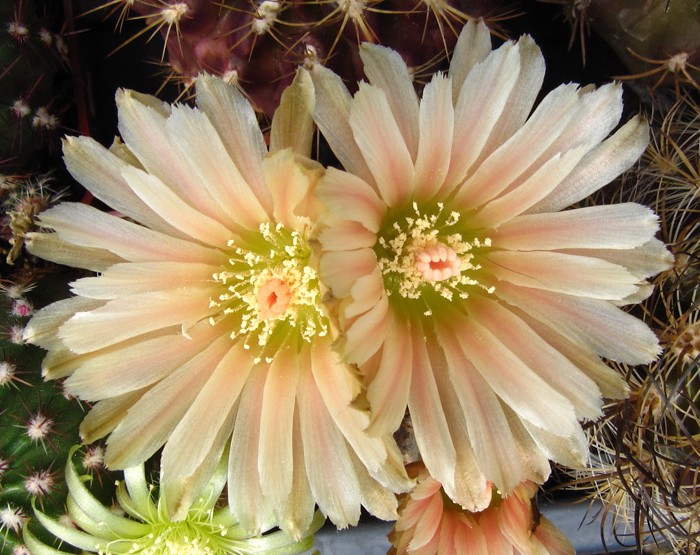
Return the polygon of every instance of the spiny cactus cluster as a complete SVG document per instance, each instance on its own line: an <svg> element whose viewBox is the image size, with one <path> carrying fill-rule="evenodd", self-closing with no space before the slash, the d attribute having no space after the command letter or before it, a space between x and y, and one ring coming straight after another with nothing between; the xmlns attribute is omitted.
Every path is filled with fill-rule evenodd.
<svg viewBox="0 0 700 555"><path fill-rule="evenodd" d="M11 161L17 165L23 164L41 148L57 141L61 107L55 91L55 78L66 62L66 46L62 36L52 31L51 14L43 8L57 8L57 3L41 4L33 0L3 0L0 4L0 161Z"/></svg>
<svg viewBox="0 0 700 555"><path fill-rule="evenodd" d="M645 79L653 90L663 85L673 85L678 98L681 86L700 89L700 7L697 0L652 0L633 2L626 0L539 0L543 2L562 4L565 18L572 27L571 44L578 35L581 41L585 59L585 46L586 38L591 29L607 42L628 69L629 75L617 76L622 79Z"/></svg>
<svg viewBox="0 0 700 555"><path fill-rule="evenodd" d="M614 193L616 202L633 201L653 206L661 221L660 235L675 255L675 267L657 276L655 290L643 306L647 322L657 331L664 349L659 360L648 366L636 368L620 367L627 377L631 392L629 399L609 406L606 418L591 427L589 434L592 446L592 468L576 475L578 484L591 489L604 503L623 542L629 545L657 544L676 553L696 554L700 539L700 447L697 440L700 435L700 217L700 149L700 106L690 97L683 97L666 116L656 118L654 137L639 167L630 173Z"/></svg>
<svg viewBox="0 0 700 555"><path fill-rule="evenodd" d="M473 17L483 17L493 25L507 12L503 2L491 0L270 0L255 1L225 0L98 0L94 9L101 7L116 19L118 28L126 18L143 18L145 25L139 34L162 35L172 78L189 87L194 77L201 72L216 74L241 87L252 100L257 110L270 116L279 103L282 91L290 83L298 65L321 63L333 69L351 84L362 78L362 67L357 48L358 44L365 41L386 45L398 51L414 71L417 78L436 69L451 49L464 22Z"/></svg>

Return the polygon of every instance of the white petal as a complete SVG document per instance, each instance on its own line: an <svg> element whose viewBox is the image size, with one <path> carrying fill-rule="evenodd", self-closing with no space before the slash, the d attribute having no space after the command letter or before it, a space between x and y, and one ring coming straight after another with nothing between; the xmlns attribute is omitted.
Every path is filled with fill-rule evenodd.
<svg viewBox="0 0 700 555"><path fill-rule="evenodd" d="M599 299L616 300L623 299L637 290L637 278L622 266L591 257L571 255L553 252L494 251L486 256L482 264L484 269L490 271L499 281L504 280L522 286Z"/></svg>
<svg viewBox="0 0 700 555"><path fill-rule="evenodd" d="M266 220L267 213L252 188L245 180L233 162L212 124L203 112L184 105L173 107L172 114L165 124L170 137L170 143L177 152L190 178L186 186L195 187L195 191L185 190L187 197L192 198L200 194L211 199L206 203L213 208L203 213L216 219L228 227L251 229L256 229L259 223Z"/></svg>
<svg viewBox="0 0 700 555"><path fill-rule="evenodd" d="M145 204L130 188L122 176L122 171L128 164L120 158L89 137L67 137L63 143L64 161L69 172L97 198L119 212L150 228L176 236L180 236L180 232Z"/></svg>
<svg viewBox="0 0 700 555"><path fill-rule="evenodd" d="M358 146L355 142L349 120L351 96L340 77L332 71L316 63L310 73L314 84L316 101L314 116L314 121L343 167L349 172L359 177L368 183L373 184L374 180Z"/></svg>
<svg viewBox="0 0 700 555"><path fill-rule="evenodd" d="M415 199L424 200L431 198L441 187L450 167L450 159L454 126L454 109L452 104L450 80L439 74L434 76L430 83L425 87L420 105L420 133L415 168L416 176Z"/></svg>
<svg viewBox="0 0 700 555"><path fill-rule="evenodd" d="M396 51L386 47L363 42L359 50L360 56L364 65L364 71L371 84L380 88L386 93L390 107L412 159L415 160L418 146L419 125L418 120L419 105L412 78L404 61Z"/></svg>
<svg viewBox="0 0 700 555"><path fill-rule="evenodd" d="M505 249L526 251L537 250L549 250L571 248L587 248L628 249L642 245L652 238L659 227L658 218L650 208L634 203L593 206L552 213L520 215L501 225L496 232L490 235L494 245Z"/></svg>
<svg viewBox="0 0 700 555"><path fill-rule="evenodd" d="M266 366L258 365L251 373L240 397L232 439L229 460L228 504L242 528L250 534L259 533L272 518L274 508L262 491L264 486L260 481L258 467L263 389L265 384Z"/></svg>
<svg viewBox="0 0 700 555"><path fill-rule="evenodd" d="M454 325L461 341L460 347L481 375L484 380L505 403L521 417L553 433L564 435L570 435L577 424L572 404L565 396L559 393L533 369L495 335L494 331L479 324L479 312L475 312L474 317L460 317ZM500 335L516 332L507 328L495 330ZM460 373L459 368L452 366L453 374Z"/></svg>
<svg viewBox="0 0 700 555"><path fill-rule="evenodd" d="M571 174L549 195L530 209L531 213L554 212L560 210L587 197L611 181L633 165L644 151L648 143L649 131L647 122L641 116L632 119L624 125L613 135L604 141L585 156Z"/></svg>
<svg viewBox="0 0 700 555"><path fill-rule="evenodd" d="M196 103L207 115L224 145L229 156L234 162L243 177L264 207L269 210L271 201L265 185L261 162L267 151L264 138L258 120L250 103L235 86L229 85L219 78L200 73L196 83Z"/></svg>
<svg viewBox="0 0 700 555"><path fill-rule="evenodd" d="M363 180L349 173L340 171L334 168L329 168L319 183L316 195L321 201L332 216L338 219L348 219L358 221L369 230L374 232L378 230L386 211L386 206L377 195L375 191Z"/></svg>
<svg viewBox="0 0 700 555"><path fill-rule="evenodd" d="M42 213L39 219L42 226L54 229L60 239L78 246L108 250L126 260L135 261L152 261L161 260L210 263L215 264L225 263L227 258L217 251L192 242L169 236L106 213L82 203L62 203Z"/></svg>
<svg viewBox="0 0 700 555"><path fill-rule="evenodd" d="M408 401L411 381L412 351L410 332L410 328L406 321L400 321L390 312L385 323L386 331L377 369L367 387L367 398L369 402L372 414L372 423L367 432L373 435L393 434L398 429L404 417Z"/></svg>
<svg viewBox="0 0 700 555"><path fill-rule="evenodd" d="M521 69L519 51L513 43L507 43L473 68L461 89L460 97L455 97L454 130L454 140L452 144L451 165L443 192L449 192L464 179L472 165L481 157L482 151L488 141L494 126L502 117L508 99L517 92L512 90L516 83Z"/></svg>
<svg viewBox="0 0 700 555"><path fill-rule="evenodd" d="M454 100L458 98L462 87L473 66L485 59L491 51L490 31L483 21L469 18L461 31L453 51L449 69L449 74L452 79L453 95Z"/></svg>
<svg viewBox="0 0 700 555"><path fill-rule="evenodd" d="M333 522L340 527L357 524L360 514L360 500L359 485L346 441L334 424L331 418L310 372L306 372L299 382L298 399L300 428L303 440L306 469L312 492L321 511Z"/></svg>
<svg viewBox="0 0 700 555"><path fill-rule="evenodd" d="M397 122L391 111L387 96L382 89L360 82L360 88L354 98L350 108L349 121L356 142L373 176L382 199L390 206L398 206L404 203L412 194L414 175L413 161Z"/></svg>
<svg viewBox="0 0 700 555"><path fill-rule="evenodd" d="M142 97L130 91L118 91L117 100L120 132L126 144L147 172L158 178L200 212L212 216L225 217L221 209L194 175L190 173L190 168L177 149L172 145L173 137L167 128L167 119L158 111L140 101Z"/></svg>
<svg viewBox="0 0 700 555"><path fill-rule="evenodd" d="M387 331L388 308L388 301L385 295L378 302L370 311L355 319L347 330L343 339L342 351L349 362L357 364L362 364L378 351L384 343Z"/></svg>
<svg viewBox="0 0 700 555"><path fill-rule="evenodd" d="M314 90L309 73L305 71L298 70L291 85L284 90L281 97L280 104L273 117L270 134L270 151L273 152L289 148L300 155L311 156L314 131L313 126L314 98Z"/></svg>
<svg viewBox="0 0 700 555"><path fill-rule="evenodd" d="M124 261L124 259L106 250L79 246L69 242L61 240L56 233L28 233L25 237L25 245L28 251L34 255L56 263L97 272L103 271L112 265Z"/></svg>
<svg viewBox="0 0 700 555"><path fill-rule="evenodd" d="M548 94L542 101L527 122L515 134L492 153L466 181L457 192L455 202L464 207L476 207L494 198L504 190L512 189L532 175L545 160L537 163L540 157L558 137L573 116L578 99L577 88L573 85L562 85Z"/></svg>
<svg viewBox="0 0 700 555"><path fill-rule="evenodd" d="M83 399L94 401L119 395L144 388L166 377L200 352L214 338L209 323L202 327L203 333L193 333L192 339L186 338L180 334L141 338L81 357L81 363L76 371L65 382L66 391Z"/></svg>
<svg viewBox="0 0 700 555"><path fill-rule="evenodd" d="M521 319L497 301L474 298L470 304L472 315L495 335L499 333L499 339L502 343L550 386L566 398L574 407L578 418L588 418L592 420L599 417L602 405L601 393L595 382L562 354L549 344ZM538 399L537 403L545 401Z"/></svg>
<svg viewBox="0 0 700 555"><path fill-rule="evenodd" d="M607 301L577 297L516 286L503 281L498 290L498 296L510 304L520 308L535 318L556 328L564 335L573 341L584 345L600 356L630 364L646 364L655 359L659 352L658 340L652 331L648 326L636 318L616 307Z"/></svg>
<svg viewBox="0 0 700 555"><path fill-rule="evenodd" d="M95 404L83 420L80 426L80 437L85 444L91 443L105 436L113 431L128 411L148 390L148 388L147 388L119 396L103 400Z"/></svg>
<svg viewBox="0 0 700 555"><path fill-rule="evenodd" d="M125 468L142 463L163 445L175 428L221 359L230 347L230 339L226 336L216 341L203 351L188 361L175 372L152 388L131 407L126 415L111 434L107 442L108 447L105 456L106 463L113 468Z"/></svg>
<svg viewBox="0 0 700 555"><path fill-rule="evenodd" d="M59 329L58 335L70 349L78 353L90 352L159 329L175 326L187 328L212 314L213 309L208 307L211 296L211 287L200 288L191 287L176 290L147 293L119 298L108 302L102 306L88 312L78 312Z"/></svg>
<svg viewBox="0 0 700 555"><path fill-rule="evenodd" d="M200 285L211 280L213 274L219 271L220 267L211 265L194 263L161 261L160 262L123 263L113 265L97 277L81 278L71 284L71 289L74 294L90 298L107 300L130 295L178 288L187 286Z"/></svg>
<svg viewBox="0 0 700 555"><path fill-rule="evenodd" d="M58 331L63 324L74 316L77 312L94 310L104 305L104 301L74 297L55 302L41 309L35 313L25 328L23 335L24 340L49 350L63 347L58 335Z"/></svg>
<svg viewBox="0 0 700 555"><path fill-rule="evenodd" d="M261 484L264 484L266 495L274 506L281 506L292 490L293 466L293 426L298 378L300 373L309 371L309 348L305 347L301 352L287 350L276 353L269 367L261 400L260 441L258 459L258 468Z"/></svg>
<svg viewBox="0 0 700 555"><path fill-rule="evenodd" d="M530 36L524 35L516 42L520 55L520 72L500 117L495 125L483 150L482 159L489 155L522 127L531 113L533 106L542 86L545 73L545 61L539 48Z"/></svg>
<svg viewBox="0 0 700 555"><path fill-rule="evenodd" d="M588 145L576 148L561 155L557 154L551 159L542 164L535 172L524 181L501 196L491 201L471 219L470 223L476 226L482 225L492 227L497 227L501 224L524 212L540 199L557 187L568 175L589 149Z"/></svg>

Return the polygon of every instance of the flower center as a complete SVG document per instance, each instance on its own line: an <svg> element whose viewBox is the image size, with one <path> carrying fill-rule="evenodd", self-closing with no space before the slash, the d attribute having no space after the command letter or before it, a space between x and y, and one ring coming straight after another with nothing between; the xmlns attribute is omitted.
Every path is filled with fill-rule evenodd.
<svg viewBox="0 0 700 555"><path fill-rule="evenodd" d="M442 203L425 209L413 202L409 210L404 210L385 224L380 232L375 246L379 267L383 275L387 295L407 299L420 299L427 304L438 297L451 301L456 298L467 299L472 287L478 287L490 293L494 290L483 285L476 279L481 266L474 261L475 251L492 246L490 239L466 238L465 232L459 224L460 214L456 212L446 212Z"/></svg>
<svg viewBox="0 0 700 555"><path fill-rule="evenodd" d="M295 231L290 231L280 224L263 223L260 227L260 233L239 246L233 240L229 241L231 255L228 268L213 275L214 280L224 286L220 296L210 300L210 304L221 308L219 315L209 319L212 324L225 320L231 325L231 339L242 338L246 349L255 344L264 347L276 336L280 342L296 337L308 342L315 336L325 336L328 331L328 321L321 307L321 293L316 270L310 265L311 249L305 237Z"/></svg>

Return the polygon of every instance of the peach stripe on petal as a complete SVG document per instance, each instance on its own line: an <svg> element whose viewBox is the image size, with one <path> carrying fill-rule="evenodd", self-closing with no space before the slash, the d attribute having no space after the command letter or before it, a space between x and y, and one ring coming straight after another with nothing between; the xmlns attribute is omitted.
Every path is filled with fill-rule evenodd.
<svg viewBox="0 0 700 555"><path fill-rule="evenodd" d="M320 181L315 195L323 202L325 207L332 216L337 219L348 219L358 221L370 231L376 232L379 228L386 211L386 205L380 200L373 188L360 178L349 173L332 168L328 168L325 174Z"/></svg>
<svg viewBox="0 0 700 555"><path fill-rule="evenodd" d="M598 355L629 364L645 364L655 359L659 352L658 340L652 331L641 321L606 301L577 297L517 286L503 281L499 287L499 296L511 305L517 306L537 319L553 327L574 342L583 344Z"/></svg>
<svg viewBox="0 0 700 555"><path fill-rule="evenodd" d="M103 212L90 206L80 203L62 203L42 213L39 219L42 226L54 229L60 239L81 246L108 250L128 261L155 261L159 260L170 261L221 263L227 260L217 251L194 242L175 238Z"/></svg>
<svg viewBox="0 0 700 555"><path fill-rule="evenodd" d="M411 385L408 402L417 444L427 467L435 478L443 484L451 484L454 480L456 454L446 416L443 408L445 401L440 396L434 375L434 370L427 352L427 347L421 336L422 326L418 326L411 330L412 336L413 358L412 362ZM445 369L438 369L441 373Z"/></svg>
<svg viewBox="0 0 700 555"><path fill-rule="evenodd" d="M572 109L578 100L577 87L573 85L563 85L548 94L525 124L515 134L492 153L466 181L457 192L454 200L459 206L476 207L494 198L503 191L512 186L515 181L521 181L536 171L542 163L534 164L538 159L558 137L572 116Z"/></svg>
<svg viewBox="0 0 700 555"><path fill-rule="evenodd" d="M496 228L501 224L523 213L536 202L558 186L575 167L590 148L586 146L576 148L561 155L557 154L551 159L541 164L539 168L529 177L515 188L499 197L492 200L484 207L470 220L470 224L476 226L487 226Z"/></svg>
<svg viewBox="0 0 700 555"><path fill-rule="evenodd" d="M215 445L217 436L223 433L230 439L233 424L232 411L250 372L249 358L251 354L239 345L232 345L221 359L172 433L166 444L162 454L161 470L164 482L168 476L174 479L178 477L187 478L195 473L199 466L203 464L210 451L209 446ZM187 457L181 456L186 451Z"/></svg>
<svg viewBox="0 0 700 555"><path fill-rule="evenodd" d="M478 311L473 318L462 317L455 326L460 338L460 347L484 379L500 398L521 417L553 433L569 436L577 425L572 405L564 396L557 392L531 368L506 347L491 331L477 323ZM517 331L506 329L499 331L501 335ZM455 370L454 374L461 373Z"/></svg>
<svg viewBox="0 0 700 555"><path fill-rule="evenodd" d="M360 82L360 89L356 94L352 103L349 118L354 137L375 180L382 199L390 206L400 206L412 195L414 176L413 161L392 112L384 90Z"/></svg>
<svg viewBox="0 0 700 555"><path fill-rule="evenodd" d="M378 351L385 340L387 329L387 319L389 315L387 296L382 296L378 303L370 310L352 322L345 335L345 340L342 349L348 361L357 364L363 364Z"/></svg>
<svg viewBox="0 0 700 555"><path fill-rule="evenodd" d="M223 337L211 344L203 351L183 364L178 370L154 386L133 406L108 438L105 460L112 468L124 468L136 465L149 457L164 444L195 398L198 393L230 346L229 337ZM149 422L148 426L144 428L143 422Z"/></svg>
<svg viewBox="0 0 700 555"><path fill-rule="evenodd" d="M570 255L554 252L496 251L488 254L482 264L483 269L489 271L499 280L507 281L518 285L590 298L613 300L623 299L637 290L638 279L620 265L591 257Z"/></svg>
<svg viewBox="0 0 700 555"><path fill-rule="evenodd" d="M520 215L503 224L490 236L495 246L506 249L526 251L577 248L586 249L590 248L629 249L646 243L659 228L658 217L647 207L634 203L593 206L569 210L562 212Z"/></svg>
<svg viewBox="0 0 700 555"><path fill-rule="evenodd" d="M522 468L516 456L512 436L498 399L491 388L465 356L460 345L462 330L459 335L460 339L452 332L442 327L438 332L438 338L444 350L450 369L451 382L464 412L469 435L477 462L487 479L494 483L503 491L509 491L521 481Z"/></svg>
<svg viewBox="0 0 700 555"><path fill-rule="evenodd" d="M90 352L148 332L172 326L188 327L212 314L215 309L209 308L210 287L199 288L191 287L172 291L148 293L119 298L108 302L103 306L87 312L78 312L59 329L59 336L67 347L77 353Z"/></svg>
<svg viewBox="0 0 700 555"><path fill-rule="evenodd" d="M298 389L300 427L304 445L304 456L311 489L323 513L337 525L342 527L357 524L360 514L360 501L359 486L345 439L333 423L310 371L304 373L300 378Z"/></svg>
<svg viewBox="0 0 700 555"><path fill-rule="evenodd" d="M450 167L450 160L454 127L454 111L451 95L451 80L439 74L434 76L430 83L425 87L420 105L420 136L415 166L415 199L420 200L429 199L441 188Z"/></svg>
<svg viewBox="0 0 700 555"><path fill-rule="evenodd" d="M381 299L385 293L383 281L379 270L375 268L371 274L357 278L351 290L352 302L348 304L344 309L344 313L345 317L350 318L360 315L372 309Z"/></svg>
<svg viewBox="0 0 700 555"><path fill-rule="evenodd" d="M500 339L509 350L514 353L553 388L567 398L577 410L577 416L581 418L585 417L593 420L599 417L602 404L601 395L596 383L556 349L550 345L522 320L501 304L495 301L474 298L469 308L476 319L495 335L503 330L509 330L507 334L500 333Z"/></svg>
<svg viewBox="0 0 700 555"><path fill-rule="evenodd" d="M298 376L301 371L310 371L299 367L300 361L289 352L277 354L269 367L263 392L260 431L260 441L258 467L261 483L265 485L266 493L274 507L281 505L290 493L293 486L292 450L293 446L293 422L296 403L296 393ZM302 357L307 360L308 355Z"/></svg>
<svg viewBox="0 0 700 555"><path fill-rule="evenodd" d="M382 349L377 371L367 389L367 398L370 404L372 415L372 422L367 432L372 435L390 434L398 429L404 417L408 401L411 382L412 353L410 324L390 314L384 324L387 330ZM359 319L354 325L358 325Z"/></svg>
<svg viewBox="0 0 700 555"><path fill-rule="evenodd" d="M336 297L345 297L349 296L354 285L359 278L371 274L377 270L377 259L373 249L364 248L352 251L325 252L320 262L320 276L333 292Z"/></svg>
<svg viewBox="0 0 700 555"><path fill-rule="evenodd" d="M519 51L517 46L509 42L491 54L487 60L475 66L463 86L459 97L455 97L454 126L454 137L451 147L450 169L445 181L447 187L442 190L441 194L449 194L454 187L464 179L473 163L479 158L494 126L503 115L506 104L512 93L520 71Z"/></svg>
<svg viewBox="0 0 700 555"><path fill-rule="evenodd" d="M258 470L262 401L267 367L258 364L251 371L239 398L230 449L228 468L228 500L229 506L242 528L248 532L260 532L263 526L272 520L274 508L267 497L265 497Z"/></svg>
<svg viewBox="0 0 700 555"><path fill-rule="evenodd" d="M381 88L386 94L391 110L411 157L415 160L419 138L419 105L414 85L414 81L405 62L397 52L386 47L369 43L364 43L359 50L365 73L372 85Z"/></svg>

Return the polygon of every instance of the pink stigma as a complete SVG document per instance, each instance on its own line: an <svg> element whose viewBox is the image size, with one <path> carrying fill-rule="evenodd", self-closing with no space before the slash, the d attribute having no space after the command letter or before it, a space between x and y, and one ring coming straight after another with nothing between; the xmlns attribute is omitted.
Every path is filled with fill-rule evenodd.
<svg viewBox="0 0 700 555"><path fill-rule="evenodd" d="M286 282L278 278L273 278L268 280L258 288L256 295L258 306L258 312L261 319L267 319L279 317L286 312L291 300L291 291Z"/></svg>
<svg viewBox="0 0 700 555"><path fill-rule="evenodd" d="M430 281L435 282L445 280L457 276L461 273L461 261L458 255L452 248L440 243L429 245L418 251L415 257L415 267L426 281Z"/></svg>

